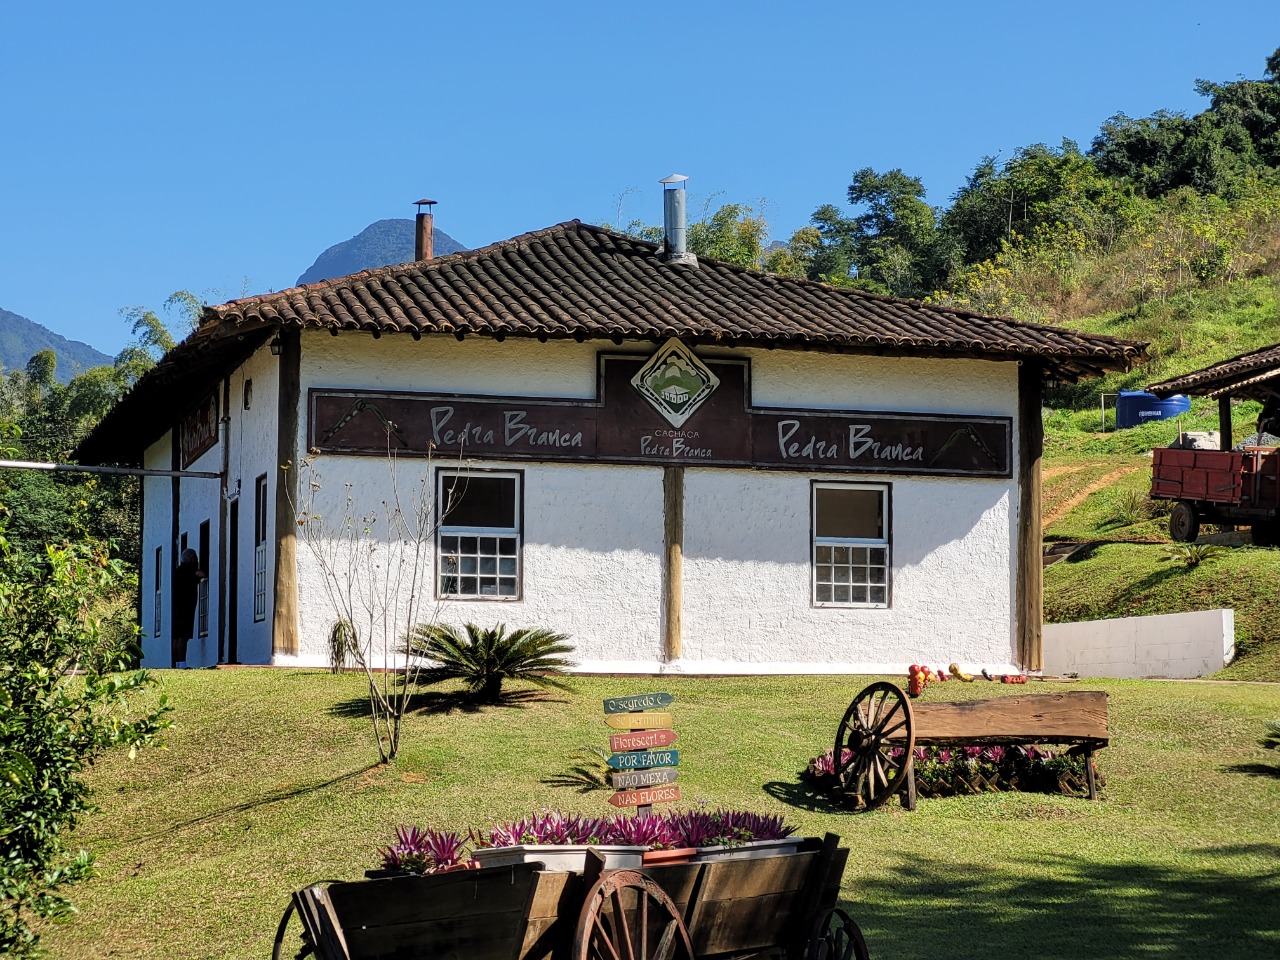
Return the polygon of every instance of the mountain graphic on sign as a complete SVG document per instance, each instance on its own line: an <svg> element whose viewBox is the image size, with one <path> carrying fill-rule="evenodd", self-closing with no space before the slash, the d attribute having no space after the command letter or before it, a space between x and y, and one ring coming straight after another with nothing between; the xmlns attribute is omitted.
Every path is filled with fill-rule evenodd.
<svg viewBox="0 0 1280 960"><path fill-rule="evenodd" d="M704 385L705 381L695 373L684 366L679 358L673 356L649 381L649 386L675 407L686 404Z"/></svg>

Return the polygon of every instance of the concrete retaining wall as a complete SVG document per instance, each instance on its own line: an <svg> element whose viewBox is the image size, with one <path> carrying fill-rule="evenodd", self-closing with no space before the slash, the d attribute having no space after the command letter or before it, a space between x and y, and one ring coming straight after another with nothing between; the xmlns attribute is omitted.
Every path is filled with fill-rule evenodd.
<svg viewBox="0 0 1280 960"><path fill-rule="evenodd" d="M1193 678L1217 672L1234 657L1234 611L1229 608L1188 613L1045 625L1043 637L1044 669L1047 674L1076 674L1082 677L1132 678L1154 677Z"/></svg>

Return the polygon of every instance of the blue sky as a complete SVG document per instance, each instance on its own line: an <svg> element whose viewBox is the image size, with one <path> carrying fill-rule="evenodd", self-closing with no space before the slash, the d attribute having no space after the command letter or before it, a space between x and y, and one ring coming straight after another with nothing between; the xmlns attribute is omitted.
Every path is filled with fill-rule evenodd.
<svg viewBox="0 0 1280 960"><path fill-rule="evenodd" d="M412 216L417 197L434 197L437 226L471 248L572 218L595 222L623 219L661 220L660 177L688 174L691 212L707 201L763 204L774 239L784 239L822 203L842 204L854 169L900 167L924 181L930 203L945 205L981 157L1070 136L1086 147L1107 116L1204 108L1193 81L1261 77L1265 58L1280 42L1277 0L1012 2L780 3L687 1L683 6L627 3L369 2L143 3L6 0L0 17L0 306L114 355L131 339L119 308L160 305L174 290L187 289L212 302L290 286L321 251L379 219Z"/></svg>

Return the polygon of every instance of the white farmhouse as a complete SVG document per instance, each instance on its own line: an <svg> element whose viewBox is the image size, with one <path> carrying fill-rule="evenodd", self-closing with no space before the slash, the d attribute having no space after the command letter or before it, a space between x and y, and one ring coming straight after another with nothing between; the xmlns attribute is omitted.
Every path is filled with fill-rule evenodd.
<svg viewBox="0 0 1280 960"><path fill-rule="evenodd" d="M142 623L146 666L169 667L172 571L183 547L195 548L207 573L188 662L326 665L335 610L326 580L347 536L383 535L388 506L398 499L423 526L409 544L418 560L415 600L423 620L547 627L571 635L582 671L728 673L902 672L909 662L984 664L1000 671L1039 668L1041 660L1041 400L1043 384L1127 368L1143 359L1145 345L774 276L687 255L676 223L663 246L573 221L467 252L370 271L208 308L197 330L138 382L77 451L81 464L130 464L177 474L143 479ZM356 580L386 577L394 559L386 548L357 560ZM388 614L405 616L403 592Z"/></svg>

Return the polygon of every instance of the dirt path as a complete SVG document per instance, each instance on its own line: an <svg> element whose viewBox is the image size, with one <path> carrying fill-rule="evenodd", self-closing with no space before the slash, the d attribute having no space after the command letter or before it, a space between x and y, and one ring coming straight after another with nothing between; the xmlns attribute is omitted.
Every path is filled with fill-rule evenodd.
<svg viewBox="0 0 1280 960"><path fill-rule="evenodd" d="M1147 469L1144 465L1140 464L1117 470L1107 474L1061 503L1052 510L1044 515L1042 521L1042 532L1047 530L1051 525L1064 516L1092 494L1123 477L1142 469ZM1074 472L1069 469L1059 472Z"/></svg>
<svg viewBox="0 0 1280 960"><path fill-rule="evenodd" d="M1095 463L1079 463L1075 464L1060 465L1047 468L1042 471L1042 480L1048 480L1060 476L1077 472L1098 465Z"/></svg>

